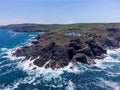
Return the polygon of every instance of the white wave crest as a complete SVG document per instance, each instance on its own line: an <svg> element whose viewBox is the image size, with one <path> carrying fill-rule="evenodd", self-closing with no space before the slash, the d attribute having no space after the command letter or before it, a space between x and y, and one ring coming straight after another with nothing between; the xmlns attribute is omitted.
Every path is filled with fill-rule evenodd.
<svg viewBox="0 0 120 90"><path fill-rule="evenodd" d="M7 51L9 49L5 48L1 48L0 50L3 51Z"/></svg>
<svg viewBox="0 0 120 90"><path fill-rule="evenodd" d="M120 55L120 48L116 49L114 49L112 50L108 49L107 52L108 55L115 54Z"/></svg>
<svg viewBox="0 0 120 90"><path fill-rule="evenodd" d="M21 81L19 81L21 80L17 81L14 83L12 84L14 85L9 85L3 89L1 90L13 90L17 88L18 88L19 84L20 86Z"/></svg>
<svg viewBox="0 0 120 90"><path fill-rule="evenodd" d="M111 88L109 89L111 90L120 90L120 84L116 82L111 81L102 79L99 79L102 81L102 85L105 87Z"/></svg>
<svg viewBox="0 0 120 90"><path fill-rule="evenodd" d="M99 67L103 69L109 68L115 65L115 63L120 63L120 58L115 58L111 56L113 55L120 56L120 48L112 50L107 50L107 54L105 58L103 59L98 59L100 60L96 59L95 60L96 64L92 66L96 66Z"/></svg>
<svg viewBox="0 0 120 90"><path fill-rule="evenodd" d="M4 56L1 57L3 58L7 58L14 61L14 60L23 59L26 57L19 57L13 56L13 52L14 54L16 50L20 48L21 47L15 47L17 48L9 49L5 49L5 52L2 54L8 54Z"/></svg>
<svg viewBox="0 0 120 90"><path fill-rule="evenodd" d="M55 78L60 77L58 76L62 74L66 71L67 72L76 73L83 72L85 69L86 68L82 65L78 63L79 64L75 66L74 67L72 63L69 63L69 65L63 68L58 69L54 69L54 70L50 68L46 69L45 69L44 65L43 67L39 67L33 64L33 63L35 59L33 60L31 60L32 57L27 60L26 60L22 62L21 61L26 57L17 57L12 55L16 50L20 48L21 47L17 47L13 49L4 49L8 51L4 52L8 55L4 56L1 57L3 58L7 58L13 61L20 59L22 60L18 62L17 63L17 67L23 70L24 71L25 71L30 75L36 74L35 75L36 77L40 77L40 75L46 76L45 77L45 79L49 79L48 80L54 77ZM47 61L46 65L48 63Z"/></svg>
<svg viewBox="0 0 120 90"><path fill-rule="evenodd" d="M66 90L75 90L75 86L73 82L70 80L69 79L68 86L67 85Z"/></svg>
<svg viewBox="0 0 120 90"><path fill-rule="evenodd" d="M18 66L24 70L25 71L29 73L27 74L33 74L34 73L38 75L39 77L40 74L45 75L49 78L56 77L60 76L59 75L64 73L64 71L66 71L76 73L80 72L77 67L72 65L72 63L69 63L69 65L63 68L58 69L54 69L54 70L50 68L46 69L45 69L44 65L43 67L39 67L33 64L33 61L35 60L30 60L31 58L30 59L23 62L19 62ZM72 69L70 68L73 67Z"/></svg>

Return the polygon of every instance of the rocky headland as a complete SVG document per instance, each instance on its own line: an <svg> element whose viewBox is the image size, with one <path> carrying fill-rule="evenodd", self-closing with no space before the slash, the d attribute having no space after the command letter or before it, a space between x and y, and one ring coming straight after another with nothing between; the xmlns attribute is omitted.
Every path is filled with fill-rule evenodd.
<svg viewBox="0 0 120 90"><path fill-rule="evenodd" d="M37 35L39 36L35 37L36 41L32 42L33 44L30 46L26 46L19 49L14 53L13 52L13 56L17 56L18 57L23 56L27 57L21 62L23 62L26 60L34 60L33 63L39 67L52 68L52 69L65 67L66 66L71 62L74 66L75 64L76 66L77 62L82 62L80 63L91 65L95 64L94 58L95 59L101 59L105 58L105 56L107 49L112 49L119 48L120 34L120 29L115 27L106 27L104 28L91 28L83 30L79 28L64 28L64 30L62 30L63 28L58 29L49 31L41 35Z"/></svg>

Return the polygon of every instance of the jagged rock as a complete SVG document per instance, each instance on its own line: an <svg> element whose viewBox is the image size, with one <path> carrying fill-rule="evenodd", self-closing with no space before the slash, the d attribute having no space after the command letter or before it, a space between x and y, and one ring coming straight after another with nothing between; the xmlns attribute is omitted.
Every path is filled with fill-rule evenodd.
<svg viewBox="0 0 120 90"><path fill-rule="evenodd" d="M80 53L76 54L72 59L72 63L73 61L75 64L75 60L77 62L79 62L90 65L95 64L95 61L89 57L82 53Z"/></svg>
<svg viewBox="0 0 120 90"><path fill-rule="evenodd" d="M90 46L87 44L86 43L85 47L79 50L77 50L77 53L83 53L90 57L94 57L93 53Z"/></svg>
<svg viewBox="0 0 120 90"><path fill-rule="evenodd" d="M80 44L79 40L73 40L71 45L71 41L68 46L60 46L55 44L57 43L53 42L52 42L44 47L42 47L38 44L35 44L31 46L23 47L22 48L17 50L14 54L14 55L19 56L26 56L26 57L23 61L30 58L32 59L30 60L35 59L33 63L38 66L41 67L45 66L45 68L52 68L52 69L64 67L68 65L72 60L73 64L77 64L75 63L80 62L82 63L92 65L90 64L95 64L94 60L92 59L95 58L100 58L101 60L102 56L101 55L107 52L102 48L102 47L98 45L94 42L92 41L86 42L85 46L84 47L83 49L81 46L81 42ZM77 49L75 48L78 47ZM37 58L38 57L40 58Z"/></svg>
<svg viewBox="0 0 120 90"><path fill-rule="evenodd" d="M56 47L55 46L55 51L52 55L50 59L52 60L48 63L48 66L52 67L51 66L53 67L54 65L55 68L67 66L69 62L69 58L67 49L63 47L58 47L60 46Z"/></svg>
<svg viewBox="0 0 120 90"><path fill-rule="evenodd" d="M38 44L40 42L36 41L32 41L32 44Z"/></svg>
<svg viewBox="0 0 120 90"><path fill-rule="evenodd" d="M34 45L30 46L26 46L21 48L16 51L16 53L12 54L18 56L16 57L21 56L36 56L40 54L41 52L42 54L41 49L43 48L39 45Z"/></svg>
<svg viewBox="0 0 120 90"><path fill-rule="evenodd" d="M12 54L18 57L20 56L24 56L26 57L22 62L29 59L34 60L33 63L38 66L41 67L50 68L54 69L57 68L61 68L67 66L71 61L74 65L78 62L79 62L90 65L95 64L94 58L95 59L101 59L105 58L106 50L108 48L117 48L119 47L119 43L120 39L119 36L120 34L118 29L107 29L105 34L102 36L103 35L95 32L97 31L88 33L90 32L88 32L84 34L89 36L87 37L83 37L82 39L77 37L78 38L72 38L66 37L70 39L68 40L67 39L63 40L60 40L61 36L60 34L57 38L58 34L51 32L52 33L47 33L41 36L37 36L37 42L30 46L26 46L19 49L14 53ZM43 42L45 43L41 46L41 37L43 41L46 40L47 40L47 42ZM56 41L59 40L59 43ZM65 41L66 40L67 43L65 43ZM85 40L82 40L83 39Z"/></svg>
<svg viewBox="0 0 120 90"><path fill-rule="evenodd" d="M69 60L73 59L72 58L76 53L77 52L73 49L75 48L69 48L68 51Z"/></svg>
<svg viewBox="0 0 120 90"><path fill-rule="evenodd" d="M68 65L69 61L68 50L64 47L58 46L57 47L54 42L51 43L42 49L43 54L39 56L42 56L38 59L34 61L34 64L40 67L44 66L45 64L45 68L47 68L51 67L52 69L57 68L63 67Z"/></svg>
<svg viewBox="0 0 120 90"><path fill-rule="evenodd" d="M86 43L88 44L91 49L92 52L94 56L100 56L101 54L105 54L106 52L106 50L100 45L99 45L94 41L87 41Z"/></svg>
<svg viewBox="0 0 120 90"><path fill-rule="evenodd" d="M79 39L72 39L74 40L70 40L70 42L68 46L68 47L72 47L76 50L79 50L81 48L80 43L81 43Z"/></svg>
<svg viewBox="0 0 120 90"><path fill-rule="evenodd" d="M33 63L38 66L41 67L45 66L45 68L52 68L52 69L64 67L68 65L72 60L73 64L77 64L75 63L80 62L82 63L92 65L90 64L95 64L94 60L92 59L95 58L100 58L101 60L102 56L101 55L107 52L100 46L95 43L96 42L90 41L86 42L85 46L82 49L81 44L79 40L72 40L72 44L71 45L71 41L68 46L60 46L55 44L57 43L53 42L52 42L44 47L42 47L38 44L35 44L31 46L23 47L22 48L17 50L14 54L14 55L19 56L26 56L26 58L22 61L26 61L25 60L30 58L32 59L30 60L35 59ZM77 49L75 48L78 47ZM40 58L37 58L38 57Z"/></svg>

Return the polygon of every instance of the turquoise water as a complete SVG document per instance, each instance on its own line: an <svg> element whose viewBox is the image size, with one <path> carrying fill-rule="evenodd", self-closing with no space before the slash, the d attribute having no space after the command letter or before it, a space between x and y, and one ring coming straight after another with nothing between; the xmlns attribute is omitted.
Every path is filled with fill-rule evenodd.
<svg viewBox="0 0 120 90"><path fill-rule="evenodd" d="M70 66L68 66L62 69L56 70L47 69L47 70L43 68L39 68L35 70L33 70L31 69L35 67L34 65L28 66L33 62L28 61L22 62L20 61L22 60L11 56L12 51L21 46L30 45L31 40L33 40L33 36L34 37L39 33L19 33L13 32L9 30L0 30L0 90L120 90L120 49L109 51L111 50L108 50L108 54L106 58L103 60L96 60L96 64L92 66L85 65L78 63L71 71Z"/></svg>

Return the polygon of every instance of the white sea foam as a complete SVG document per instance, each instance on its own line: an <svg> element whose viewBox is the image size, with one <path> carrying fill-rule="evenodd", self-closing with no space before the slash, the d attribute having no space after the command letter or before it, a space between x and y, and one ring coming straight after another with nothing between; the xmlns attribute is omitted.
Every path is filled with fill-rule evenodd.
<svg viewBox="0 0 120 90"><path fill-rule="evenodd" d="M70 80L69 79L68 86L67 85L66 90L74 90L75 88L75 87L74 83Z"/></svg>
<svg viewBox="0 0 120 90"><path fill-rule="evenodd" d="M115 72L117 73L111 72L107 72L107 74L105 75L115 77L120 76L120 72Z"/></svg>
<svg viewBox="0 0 120 90"><path fill-rule="evenodd" d="M67 66L64 68L52 70L51 68L45 69L45 67L41 67L41 68L36 66L36 65L33 64L33 61L35 60L30 60L31 58L30 59L23 62L19 61L15 63L18 64L18 68L21 68L22 70L27 72L29 76L34 75L34 79L33 77L29 82L29 83L33 83L35 79L35 78L40 77L40 75L44 76L44 79L49 80L54 77L55 78L59 77L60 74L64 73L64 71L74 72L78 72L79 70L78 71L76 67L75 67L72 69L69 68L73 65L71 63ZM5 52L3 53L7 55L2 56L2 58L7 58L13 61L20 59L24 59L26 57L17 57L12 55L16 50L20 48L21 47L17 47L13 49L2 48L1 50ZM6 64L2 66L1 67L1 68L4 67L12 65L10 64ZM0 74L3 75L8 73L2 73L4 74ZM36 70L32 70L35 68L36 68Z"/></svg>
<svg viewBox="0 0 120 90"><path fill-rule="evenodd" d="M107 50L107 54L105 58L103 59L98 59L100 60L96 59L95 60L96 64L92 66L96 66L101 68L104 69L114 66L115 63L120 63L120 59L118 58L114 58L110 55L113 55L120 56L120 48L112 50ZM107 63L108 63L108 64L107 65Z"/></svg>
<svg viewBox="0 0 120 90"><path fill-rule="evenodd" d="M57 69L52 70L51 68L45 69L45 67L41 67L41 68L33 64L33 61L35 60L30 60L31 58L30 59L23 62L18 62L18 68L21 68L22 70L27 72L28 74L28 75L32 76L30 75L35 75L34 78L29 77L27 78L31 78L29 81L29 83L34 83L34 82L38 76L39 78L41 74L43 77L44 75L44 79L49 80L51 80L54 76L54 78L58 78L59 76L60 75L64 73L65 71L74 73L78 73L82 71L83 69L83 71L87 70L87 66L86 68L85 66L78 63L78 64L77 66L73 66L72 63L69 63L69 65L63 68ZM105 62L109 62L107 63L111 62L116 63L120 63L120 60L112 58L110 55L113 54L117 54L119 53L119 49L117 50L111 50L113 51L109 50L107 52L107 57L102 60L95 60L96 62L95 66L97 66L101 68L105 69L112 66L113 65L115 64L111 64L107 65L103 63ZM18 57L13 57L12 55L13 51L14 53L16 49L12 50L14 49L11 49L9 50L5 48L1 49L7 51L7 56L3 56L12 60L14 60L18 59ZM19 57L20 60L21 59L26 58L24 57ZM27 81L27 79L23 80L26 81ZM71 68L72 67L74 68ZM81 67L83 68L80 68Z"/></svg>
<svg viewBox="0 0 120 90"><path fill-rule="evenodd" d="M10 63L8 64L7 64L0 66L0 69L6 67L6 66L9 67L11 66L11 63Z"/></svg>
<svg viewBox="0 0 120 90"><path fill-rule="evenodd" d="M9 50L6 48L1 48L0 50L3 51Z"/></svg>
<svg viewBox="0 0 120 90"><path fill-rule="evenodd" d="M116 82L111 81L102 79L99 79L102 81L102 85L104 85L104 87L108 87L112 90L120 90L120 84Z"/></svg>
<svg viewBox="0 0 120 90"><path fill-rule="evenodd" d="M0 65L5 62L4 60L2 61L0 61Z"/></svg>
<svg viewBox="0 0 120 90"><path fill-rule="evenodd" d="M33 64L33 61L35 60L29 60L31 59L25 61L22 63L23 62L19 62L18 66L23 69L23 70L28 72L28 74L33 74L34 73L38 75L39 77L40 74L45 75L49 78L56 77L57 77L61 74L65 72L64 71L72 72L76 73L80 72L76 66L73 67L73 69L70 68L72 65L70 62L69 65L63 68L57 69L52 70L51 68L45 69L45 67L39 67ZM34 70L32 69L37 68Z"/></svg>
<svg viewBox="0 0 120 90"><path fill-rule="evenodd" d="M21 80L18 80L20 81L15 81L17 82L13 83L13 85L9 85L3 89L1 90L13 90L17 88L18 88L19 84L20 86Z"/></svg>
<svg viewBox="0 0 120 90"><path fill-rule="evenodd" d="M4 56L3 55L8 53L9 51L9 49L7 48L0 48L1 54L0 52L0 56Z"/></svg>
<svg viewBox="0 0 120 90"><path fill-rule="evenodd" d="M13 56L13 54L16 50L20 48L21 47L17 47L13 49L6 49L6 52L2 53L4 54L8 54L6 56L2 56L2 58L7 58L14 61L14 60L23 59L26 57L19 57Z"/></svg>
<svg viewBox="0 0 120 90"><path fill-rule="evenodd" d="M13 69L8 71L7 71L0 74L0 76L3 76L10 73L14 71ZM0 70L1 70L1 69L0 68Z"/></svg>
<svg viewBox="0 0 120 90"><path fill-rule="evenodd" d="M27 74L31 74L33 72L38 74L38 75L42 74L48 76L48 77L53 76L55 77L60 75L61 74L65 72L63 71L66 71L76 73L80 72L80 71L76 66L72 66L72 65L70 62L69 65L63 68L59 69L52 70L51 68L45 69L45 67L41 67L41 68L36 66L36 65L33 64L33 61L35 60L29 60L31 59L27 60L23 62L18 62L18 67L27 72L29 73ZM12 55L16 50L20 48L21 47L17 47L13 49L2 48L2 51L6 51L3 53L8 55L4 56L1 57L3 58L7 58L14 61L15 60L19 59L23 59L26 57L17 57ZM28 42L30 42L32 38L33 38L37 35L32 35L32 37L30 33L31 38L24 43L28 44ZM36 68L36 70L32 70L35 68ZM17 33L14 33L15 36ZM70 68L73 67L72 69Z"/></svg>
<svg viewBox="0 0 120 90"><path fill-rule="evenodd" d="M69 65L63 68L57 69L52 70L51 68L45 69L44 65L43 67L39 67L33 64L33 61L35 60L31 60L31 58L28 60L26 60L22 62L21 61L17 62L18 68L20 68L24 71L26 71L29 75L33 75L33 73L36 77L40 77L40 75L46 76L45 77L45 79L49 80L54 77L55 78L59 77L59 75L64 73L64 71L70 72L73 73L78 73L83 71L85 70L81 70L83 69L79 67L81 66L82 68L82 65L78 64L78 66L73 66L72 63L69 63ZM20 57L12 56L12 55L16 50L20 48L21 47L18 47L14 49L7 49L7 51L5 53L8 55L6 56L1 57L4 58L9 58L9 59L14 61L15 60L21 59L21 60L25 58L26 57ZM46 65L48 63L47 61ZM85 68L84 66L83 68Z"/></svg>
<svg viewBox="0 0 120 90"><path fill-rule="evenodd" d="M68 83L64 81L61 80L63 79L59 76L62 74L66 71L69 72L74 73L78 73L83 71L81 67L80 69L80 65L82 68L82 65L78 64L79 65L79 69L78 66L73 66L72 63L69 63L69 65L63 68L52 70L51 68L45 69L45 67L41 67L41 68L33 64L33 61L35 60L30 60L31 58L30 59L22 62L21 61L17 62L16 62L18 66L17 67L28 73L28 76L24 78L20 81L17 82L10 86L8 86L4 89L2 90L15 90L13 89L18 88L19 84L24 83L22 84L26 83L33 84L35 85L40 83L40 80L36 81L36 78L39 78L40 76L44 77L42 79L46 81L49 81L54 78L60 78L58 79L62 81L63 82L58 84L59 85L53 85L55 84L48 85L51 87L63 87L63 85ZM21 47L17 47L13 49L2 48L1 50L5 52L3 53L8 55L4 56L1 57L3 58L7 58L14 61L18 59L23 59L26 57L16 57L11 55L16 51L16 50L20 48ZM67 90L70 90L70 87L71 87L72 90L74 90L72 86L72 81L71 83L70 81L68 86L70 86ZM31 39L30 39L26 41L25 44L25 45L27 44L28 46L28 41L30 46ZM11 71L8 72L0 74L3 75L4 75L8 73L11 73ZM48 61L46 64L49 63ZM8 65L3 65L6 66ZM13 35L12 37L14 37ZM71 68L72 67L74 68ZM37 69L34 69L35 68ZM63 83L64 82L64 84Z"/></svg>
<svg viewBox="0 0 120 90"><path fill-rule="evenodd" d="M96 64L92 66L95 66L100 67L102 69L106 69L111 67L115 64L111 64L113 63L120 62L116 60L117 61L113 60L113 58L109 56L101 60L96 59L96 61L95 59ZM107 64L108 63L110 64Z"/></svg>
<svg viewBox="0 0 120 90"><path fill-rule="evenodd" d="M11 38L15 37L18 33L14 32L11 37Z"/></svg>
<svg viewBox="0 0 120 90"><path fill-rule="evenodd" d="M30 71L28 70L32 71L34 66L35 66L33 63L34 60L30 60L32 59L30 57L29 59L22 62L20 62L18 63L18 67L19 67L25 71Z"/></svg>
<svg viewBox="0 0 120 90"><path fill-rule="evenodd" d="M33 34L35 35L31 34L28 36L32 37L30 38L25 42L23 43L28 46L32 45L32 43L30 42L35 41L37 40L35 38L38 34ZM39 34L43 34L45 32L40 32Z"/></svg>
<svg viewBox="0 0 120 90"><path fill-rule="evenodd" d="M31 34L28 36L32 37L30 38L23 43L23 45L31 46L33 44L31 42L36 40L34 38L38 35L31 35Z"/></svg>
<svg viewBox="0 0 120 90"><path fill-rule="evenodd" d="M27 77L26 77L20 82L23 83L27 83L31 84L35 82L36 78L37 77L29 76ZM39 81L39 83L40 83L40 82Z"/></svg>
<svg viewBox="0 0 120 90"><path fill-rule="evenodd" d="M34 72L39 72L39 76L41 74L48 75L46 74L51 73L50 76L52 73L56 76L59 75L63 73L65 72L63 71L74 72L72 73L77 73L81 72L82 68L80 68L82 65L79 66L79 64L76 68L76 66L72 66L72 63L69 63L69 65L63 68L53 70L50 68L46 69L43 67L39 68L41 67L38 67L35 65L33 63L34 60L30 60L30 59L23 62L19 62L18 64L18 67L22 68L23 70L29 72L27 73L31 73L31 71ZM97 60L96 58L95 62L96 60L96 64L92 66L97 66L101 68L105 69L112 66L113 65L115 64L111 64L107 65L103 63L107 62L120 63L120 60L112 58L110 55L113 54L118 54L119 53L119 49L115 49L117 50L108 50L107 53L107 57L102 60ZM3 56L3 58L8 58L12 60L21 59L26 58L24 57L19 57L19 58L14 56L14 58L12 55L13 51L14 53L16 49L13 50L13 49L8 50L5 48L1 49L3 50L7 50L7 54L6 52L7 56ZM83 64L84 69L88 69L84 66ZM32 70L35 68L36 68L36 70ZM18 46L17 49L19 48ZM74 68L71 68L72 67Z"/></svg>
<svg viewBox="0 0 120 90"><path fill-rule="evenodd" d="M107 50L107 54L111 55L112 54L119 54L120 56L120 48L111 50L109 49Z"/></svg>

